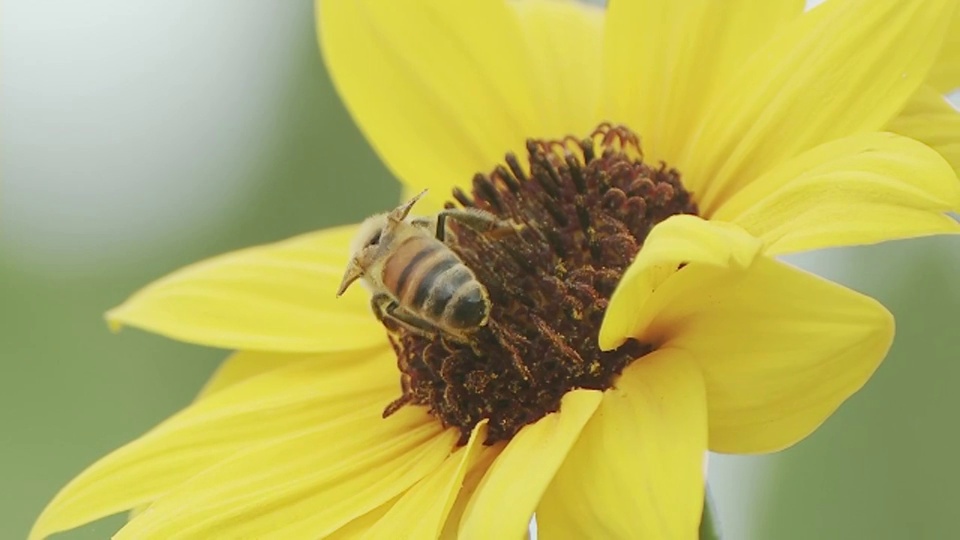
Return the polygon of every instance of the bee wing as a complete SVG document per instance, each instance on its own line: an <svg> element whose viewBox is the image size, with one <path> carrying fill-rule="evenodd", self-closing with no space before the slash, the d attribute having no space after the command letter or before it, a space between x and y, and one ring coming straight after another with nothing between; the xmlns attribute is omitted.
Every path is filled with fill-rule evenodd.
<svg viewBox="0 0 960 540"><path fill-rule="evenodd" d="M412 218L408 221L413 226L425 229L432 231L436 229L437 225L437 214L427 216L419 216Z"/></svg>

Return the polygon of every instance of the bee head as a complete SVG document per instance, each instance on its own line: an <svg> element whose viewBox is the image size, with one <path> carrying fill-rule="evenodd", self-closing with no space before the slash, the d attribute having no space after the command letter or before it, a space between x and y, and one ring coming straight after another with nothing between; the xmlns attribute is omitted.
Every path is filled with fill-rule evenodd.
<svg viewBox="0 0 960 540"><path fill-rule="evenodd" d="M386 213L381 213L370 217L363 221L360 226L350 245L350 251L353 256L359 255L361 251L369 247L378 245L388 225L388 218Z"/></svg>
<svg viewBox="0 0 960 540"><path fill-rule="evenodd" d="M352 241L350 247L351 259L345 272L337 293L339 298L352 283L363 276L365 270L362 260L370 258L371 249L375 249L388 234L401 223L405 220L414 204L427 192L425 190L388 213L377 214L368 218L362 222L356 235Z"/></svg>
<svg viewBox="0 0 960 540"><path fill-rule="evenodd" d="M388 215L385 213L372 216L362 222L350 245L350 259L337 292L337 297L341 296L352 283L363 276L364 269L360 261L363 257L364 252L379 245L389 224Z"/></svg>

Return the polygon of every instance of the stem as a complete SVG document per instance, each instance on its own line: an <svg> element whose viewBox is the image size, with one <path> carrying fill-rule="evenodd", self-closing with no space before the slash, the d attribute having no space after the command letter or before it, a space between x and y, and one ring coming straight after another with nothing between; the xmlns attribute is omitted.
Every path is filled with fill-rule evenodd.
<svg viewBox="0 0 960 540"><path fill-rule="evenodd" d="M699 536L700 540L721 540L720 528L717 514L714 502L708 490L705 493L702 516L699 532Z"/></svg>

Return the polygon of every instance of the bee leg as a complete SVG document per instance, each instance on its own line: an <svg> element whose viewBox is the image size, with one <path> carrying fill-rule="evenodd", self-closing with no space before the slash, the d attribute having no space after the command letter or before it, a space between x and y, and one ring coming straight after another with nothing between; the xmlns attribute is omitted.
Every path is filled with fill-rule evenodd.
<svg viewBox="0 0 960 540"><path fill-rule="evenodd" d="M435 326L424 320L411 314L402 308L396 301L386 294L380 293L373 296L371 300L371 306L379 321L383 322L388 320L405 329L413 333L424 337L431 338L435 336L438 332Z"/></svg>
<svg viewBox="0 0 960 540"><path fill-rule="evenodd" d="M405 405L413 401L414 395L409 393L405 393L399 398L393 401L386 406L382 413L382 418L387 418L396 412Z"/></svg>
<svg viewBox="0 0 960 540"><path fill-rule="evenodd" d="M510 221L501 219L486 211L474 208L458 209L452 208L442 210L437 214L436 231L436 238L441 241L445 240L446 219L453 219L473 230L480 233L488 233L498 236L516 230L516 226Z"/></svg>

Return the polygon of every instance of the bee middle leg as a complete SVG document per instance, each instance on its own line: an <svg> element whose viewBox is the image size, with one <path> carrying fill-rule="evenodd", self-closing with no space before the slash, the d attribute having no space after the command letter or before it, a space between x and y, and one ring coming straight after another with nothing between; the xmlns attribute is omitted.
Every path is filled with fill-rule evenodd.
<svg viewBox="0 0 960 540"><path fill-rule="evenodd" d="M379 294L374 294L371 300L371 306L379 321L383 322L388 320L409 331L418 335L429 338L435 337L438 333L438 329L430 323L406 311L392 298L386 294L381 293Z"/></svg>

